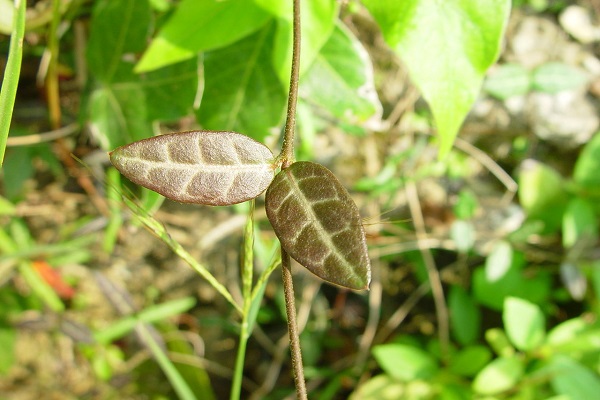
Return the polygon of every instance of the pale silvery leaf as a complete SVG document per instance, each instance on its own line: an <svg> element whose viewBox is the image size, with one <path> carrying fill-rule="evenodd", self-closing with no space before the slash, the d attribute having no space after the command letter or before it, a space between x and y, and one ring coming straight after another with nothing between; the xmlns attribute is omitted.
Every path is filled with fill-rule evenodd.
<svg viewBox="0 0 600 400"><path fill-rule="evenodd" d="M209 205L229 205L253 199L262 193L273 179L275 166L272 153L266 146L244 135L235 132L219 131L189 131L158 136L135 142L118 148L110 153L111 162L124 175L133 182L162 194L166 197L179 202Z"/></svg>

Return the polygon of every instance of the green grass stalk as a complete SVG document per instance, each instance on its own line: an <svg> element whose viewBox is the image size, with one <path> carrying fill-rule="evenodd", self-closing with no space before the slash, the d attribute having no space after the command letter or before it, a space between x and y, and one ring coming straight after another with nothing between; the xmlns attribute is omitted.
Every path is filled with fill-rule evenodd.
<svg viewBox="0 0 600 400"><path fill-rule="evenodd" d="M248 216L244 231L244 250L243 254L241 275L242 279L242 293L244 302L240 327L239 340L238 348L234 370L234 374L230 396L230 400L235 400L240 398L247 343L251 333L249 327L250 326L249 319L251 314L252 300L252 288L254 261L254 253L253 249L254 243L254 221L253 217L255 201L254 199L249 201L249 207Z"/></svg>
<svg viewBox="0 0 600 400"><path fill-rule="evenodd" d="M15 12L13 20L13 31L12 31L8 57L3 80L0 92L0 166L2 166L4 158L7 141L10 129L15 100L20 74L22 60L23 46L23 41L25 30L25 22L26 0L15 0Z"/></svg>
<svg viewBox="0 0 600 400"><path fill-rule="evenodd" d="M171 361L167 355L156 341L143 323L139 323L138 327L138 331L148 349L149 349L157 363L171 384L178 396L182 400L197 400L193 392L188 385L175 366Z"/></svg>

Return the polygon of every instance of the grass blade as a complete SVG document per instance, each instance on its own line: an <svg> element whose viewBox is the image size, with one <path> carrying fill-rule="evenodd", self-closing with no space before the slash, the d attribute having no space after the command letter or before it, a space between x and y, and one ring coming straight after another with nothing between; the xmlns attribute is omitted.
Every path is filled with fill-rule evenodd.
<svg viewBox="0 0 600 400"><path fill-rule="evenodd" d="M9 132L21 68L23 43L23 39L25 30L25 20L26 0L15 0L15 12L10 44L8 59L0 92L0 166L2 166Z"/></svg>

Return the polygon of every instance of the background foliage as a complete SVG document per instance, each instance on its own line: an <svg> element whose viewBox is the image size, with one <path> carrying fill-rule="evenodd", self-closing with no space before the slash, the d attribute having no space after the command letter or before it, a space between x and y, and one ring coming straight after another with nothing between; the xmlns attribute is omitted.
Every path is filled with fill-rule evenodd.
<svg viewBox="0 0 600 400"><path fill-rule="evenodd" d="M587 399L600 392L598 214L600 147L597 122L582 140L581 132L557 139L559 103L579 112L587 107L572 103L578 94L593 96L594 75L580 58L555 55L530 63L516 57L518 24L563 21L575 6L556 1L524 1L516 4L509 23L510 2L501 0L412 1L302 1L303 23L298 159L319 161L334 171L355 196L365 220L373 269L372 289L367 294L342 291L299 272L297 276L302 342L311 397L323 399L445 398ZM207 208L166 203L157 195L126 182L108 166L107 150L163 132L200 128L238 131L277 150L285 111L291 56L291 3L277 0L179 1L70 1L45 1L27 17L21 76L2 176L0 216L0 349L0 397L26 399L55 394L61 398L177 398L222 398L229 394L239 324L234 304L240 304L239 261L246 206ZM288 372L281 289L276 277L260 285L253 304L242 397L279 399L294 392ZM276 264L276 240L258 201L254 228L253 268L261 274ZM541 133L531 100L554 99L550 125ZM8 57L11 23L0 18L0 49ZM586 52L595 45L574 35L563 41ZM3 91L16 78L8 65L4 72ZM211 285L193 272L210 271L218 282ZM115 189L140 199L127 207ZM0 1L0 15L12 15L12 2ZM148 235L129 209L157 236ZM3 113L0 123L8 130L9 118ZM84 161L74 164L70 152ZM57 68L44 68L53 59Z"/></svg>

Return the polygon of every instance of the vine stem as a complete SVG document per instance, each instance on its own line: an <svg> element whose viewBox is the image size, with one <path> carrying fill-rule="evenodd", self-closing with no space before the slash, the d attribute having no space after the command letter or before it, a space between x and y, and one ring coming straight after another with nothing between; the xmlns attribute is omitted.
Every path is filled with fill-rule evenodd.
<svg viewBox="0 0 600 400"><path fill-rule="evenodd" d="M300 0L293 0L293 46L290 83L288 98L287 112L282 149L279 157L282 169L288 168L294 161L294 144L299 75L301 42L300 13ZM297 399L307 399L307 393L304 375L296 312L295 298L291 268L291 258L282 247L281 251L282 267L282 277L285 299L290 349Z"/></svg>
<svg viewBox="0 0 600 400"><path fill-rule="evenodd" d="M288 98L287 112L282 149L280 157L282 170L288 167L294 162L294 143L296 116L296 110L298 94L298 88L300 61L301 36L300 19L300 0L293 0L293 46L290 83Z"/></svg>

